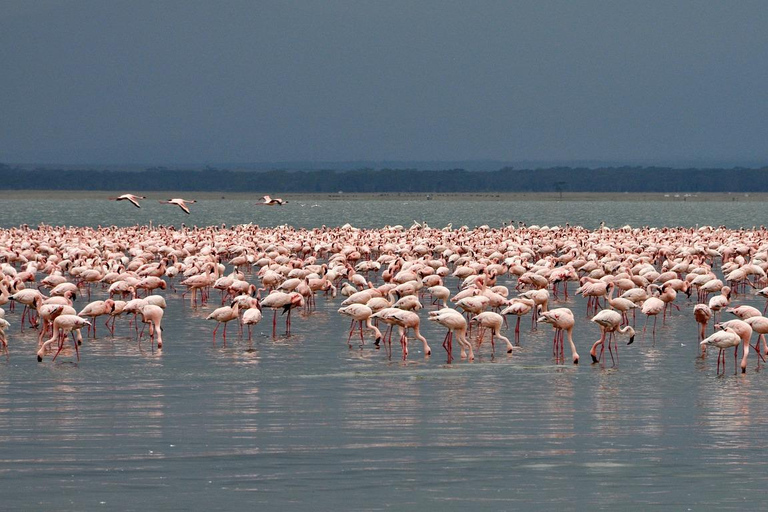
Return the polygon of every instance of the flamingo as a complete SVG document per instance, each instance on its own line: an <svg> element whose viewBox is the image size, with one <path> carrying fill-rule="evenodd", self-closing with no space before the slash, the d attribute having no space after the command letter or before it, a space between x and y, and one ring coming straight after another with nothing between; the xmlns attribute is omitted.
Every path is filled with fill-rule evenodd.
<svg viewBox="0 0 768 512"><path fill-rule="evenodd" d="M264 195L261 199L261 202L255 204L258 204L256 205L269 206L282 205L288 202L280 198L272 198L268 195Z"/></svg>
<svg viewBox="0 0 768 512"><path fill-rule="evenodd" d="M382 338L381 331L371 323L371 317L373 313L372 309L368 306L363 304L351 304L349 305L338 309L338 313L351 317L352 321L347 342L349 342L354 331L354 325L356 321L359 325L359 329L361 342L361 347L364 343L363 330L363 323L365 322L365 327L372 331L375 337L374 345L378 346Z"/></svg>
<svg viewBox="0 0 768 512"><path fill-rule="evenodd" d="M262 313L259 301L249 296L248 307L244 312L242 318L242 324L248 326L249 342L252 338L252 326L259 323L262 319Z"/></svg>
<svg viewBox="0 0 768 512"><path fill-rule="evenodd" d="M493 312L486 311L479 314L472 318L471 322L477 323L480 328L480 333L478 337L478 344L480 344L484 335L484 330L489 327L491 331L491 338L492 350L495 350L494 336L502 340L507 344L507 353L512 353L513 347L508 338L500 334L500 330L503 323L503 315Z"/></svg>
<svg viewBox="0 0 768 512"><path fill-rule="evenodd" d="M207 316L205 320L215 320L217 323L213 331L213 342L215 345L216 335L217 328L223 323L224 324L223 335L224 344L226 345L226 331L227 323L238 318L239 318L239 303L235 301L229 306L223 306L216 309Z"/></svg>
<svg viewBox="0 0 768 512"><path fill-rule="evenodd" d="M718 331L714 333L700 342L703 350L706 350L706 346L716 346L719 350L717 364L717 373L720 373L721 360L722 360L723 372L725 368L725 359L724 350L733 347L734 349L734 356L735 372L736 370L738 346L741 342L740 336L731 328L726 328L726 329ZM743 367L741 372L745 372L745 367Z"/></svg>
<svg viewBox="0 0 768 512"><path fill-rule="evenodd" d="M755 316L744 319L744 321L750 325L755 333L758 333L758 338L754 347L758 354L763 354L768 356L768 345L766 342L765 334L768 334L768 318L761 316ZM763 350L759 351L759 346L761 341Z"/></svg>
<svg viewBox="0 0 768 512"><path fill-rule="evenodd" d="M96 323L95 318L104 315L109 315L114 310L115 304L114 300L109 299L92 302L86 305L78 314L78 316L89 318L90 316L93 329L93 337L96 338Z"/></svg>
<svg viewBox="0 0 768 512"><path fill-rule="evenodd" d="M287 311L286 324L286 335L290 335L291 317L291 310L304 305L304 301L303 297L300 293L296 292L287 293L276 291L264 297L261 301L261 306L269 308L273 310L273 338L276 334L276 313L278 309L282 309L284 315Z"/></svg>
<svg viewBox="0 0 768 512"><path fill-rule="evenodd" d="M110 197L109 200L121 201L126 200L133 204L136 208L141 208L140 204L139 204L138 200L147 198L144 196L139 196L132 194L124 194L116 197Z"/></svg>
<svg viewBox="0 0 768 512"><path fill-rule="evenodd" d="M190 214L190 210L186 203L195 203L197 200L187 200L180 198L173 198L165 201L161 200L158 202L165 204L171 204L179 206L186 214Z"/></svg>
<svg viewBox="0 0 768 512"><path fill-rule="evenodd" d="M694 308L693 312L695 320L699 325L699 342L706 338L706 328L707 324L714 314L707 304L697 304ZM706 350L706 346L702 346L702 355L704 355Z"/></svg>
<svg viewBox="0 0 768 512"><path fill-rule="evenodd" d="M461 357L466 358L468 349L468 360L474 360L474 355L471 343L466 339L467 321L461 313L451 308L443 308L437 311L433 311L429 313L429 320L437 323L448 329L443 343L443 347L448 353L448 362L452 361L452 339L455 332L461 348Z"/></svg>
<svg viewBox="0 0 768 512"><path fill-rule="evenodd" d="M753 330L751 326L745 321L738 319L734 319L728 321L715 324L715 329L720 330L729 329L738 335L742 342L743 346L743 354L740 366L743 374L746 372L748 353L749 353L750 341Z"/></svg>
<svg viewBox="0 0 768 512"><path fill-rule="evenodd" d="M553 342L553 351L557 359L562 358L563 342L564 332L567 332L571 351L573 364L579 364L579 356L572 338L572 332L575 322L573 314L571 310L567 308L557 308L542 313L537 322L547 323L553 326L555 332L555 336Z"/></svg>
<svg viewBox="0 0 768 512"><path fill-rule="evenodd" d="M511 300L508 306L501 311L502 315L512 314L517 316L515 331L515 335L516 345L519 345L519 332L521 317L529 313L533 308L535 304L534 299L516 298Z"/></svg>
<svg viewBox="0 0 768 512"><path fill-rule="evenodd" d="M653 337L655 341L655 333L657 318L658 314L664 310L666 304L659 297L654 296L646 298L642 305L641 312L646 315L646 320L643 329L643 333L645 333L649 317L654 316L653 333Z"/></svg>
<svg viewBox="0 0 768 512"><path fill-rule="evenodd" d="M163 344L161 323L164 315L164 310L159 306L152 304L145 304L138 310L142 317L142 321L150 325L150 340L154 340L156 334L157 336L157 347L161 349Z"/></svg>
<svg viewBox="0 0 768 512"><path fill-rule="evenodd" d="M611 340L617 332L621 334L629 334L630 338L628 345L634 343L635 330L630 326L621 327L623 316L619 312L607 309L597 313L591 320L593 322L599 325L601 332L600 338L591 346L590 353L593 363L598 363L602 356L604 349L606 336L608 339L608 348L613 362L615 363L613 352L611 348ZM601 353L600 358L596 357L596 349L599 344L601 347ZM618 346L614 341L614 345L616 352L616 356L618 359Z"/></svg>
<svg viewBox="0 0 768 512"><path fill-rule="evenodd" d="M78 346L81 340L81 336L79 336L79 330L83 327L90 326L90 322L83 318L76 315L58 315L53 322L53 334L51 338L45 342L37 352L37 358L38 362L42 362L47 348L55 341L59 340L59 348L54 356L54 360L63 347L63 338L68 333L72 333L73 341L77 355L79 361L79 351ZM74 331L78 332L78 339L75 339Z"/></svg>

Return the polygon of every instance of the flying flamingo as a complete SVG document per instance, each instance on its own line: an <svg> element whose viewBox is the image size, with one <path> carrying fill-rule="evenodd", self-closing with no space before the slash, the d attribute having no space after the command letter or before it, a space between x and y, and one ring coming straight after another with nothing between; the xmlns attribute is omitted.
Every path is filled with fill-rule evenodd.
<svg viewBox="0 0 768 512"><path fill-rule="evenodd" d="M282 205L288 202L280 198L272 198L268 195L264 195L261 199L261 203L255 203L258 205L269 206Z"/></svg>
<svg viewBox="0 0 768 512"><path fill-rule="evenodd" d="M634 343L635 330L630 326L621 327L623 318L622 314L616 311L606 309L597 313L591 320L593 322L599 325L601 332L600 338L591 346L590 353L593 363L597 363L602 359L602 355L604 350L606 337L608 337L608 348L613 362L615 362L611 345L611 340L614 340L614 347L616 351L616 357L618 360L618 346L615 341L614 337L616 332L623 334L629 334L630 338L628 345ZM599 344L601 348L600 359L596 355L596 349Z"/></svg>
<svg viewBox="0 0 768 512"><path fill-rule="evenodd" d="M180 198L174 198L172 199L163 201L162 199L158 202L166 204L171 204L179 206L185 213L190 214L190 211L186 203L195 203L197 200L187 200Z"/></svg>
<svg viewBox="0 0 768 512"><path fill-rule="evenodd" d="M429 313L429 320L434 321L448 329L443 343L443 347L448 353L448 360L449 364L453 360L452 351L452 339L455 332L461 348L461 358L467 358L467 349L469 352L469 360L474 360L474 355L471 343L466 339L467 321L461 313L451 308L443 308L437 311L433 311Z"/></svg>
<svg viewBox="0 0 768 512"><path fill-rule="evenodd" d="M51 338L45 342L37 352L37 358L38 362L42 362L46 349L55 341L59 340L59 348L54 356L54 360L63 347L63 339L67 333L72 333L73 341L77 355L79 361L79 352L78 345L81 339L79 332L82 327L90 326L90 322L76 315L58 315L53 322L53 334ZM78 339L75 339L75 330L78 334Z"/></svg>
<svg viewBox="0 0 768 512"><path fill-rule="evenodd" d="M140 199L146 199L146 196L139 196L132 194L124 194L117 197L110 197L109 200L121 201L126 200L133 204L136 208L141 208L141 207L138 201Z"/></svg>
<svg viewBox="0 0 768 512"><path fill-rule="evenodd" d="M553 340L553 351L557 359L562 359L564 330L567 333L572 355L573 364L579 364L579 356L572 338L572 331L575 324L575 320L572 311L567 308L557 308L542 313L537 322L549 323L555 330L555 336Z"/></svg>

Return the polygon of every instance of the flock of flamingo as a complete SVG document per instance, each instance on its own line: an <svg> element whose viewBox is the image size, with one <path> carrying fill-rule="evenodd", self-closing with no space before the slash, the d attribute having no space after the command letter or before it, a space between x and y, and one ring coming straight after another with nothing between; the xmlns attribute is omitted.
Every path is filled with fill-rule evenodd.
<svg viewBox="0 0 768 512"><path fill-rule="evenodd" d="M751 347L762 361L767 354L768 320L758 308L730 303L739 293L767 296L768 234L764 229L733 230L722 227L585 229L581 227L519 226L435 229L415 222L412 227L386 226L380 229L358 229L348 225L336 228L300 229L284 226L265 228L252 225L177 229L171 226L87 227L24 226L0 230L0 305L10 309L21 331L26 324L38 330L37 361L52 353L56 359L70 334L78 360L83 328L94 338L100 316L112 337L118 317L127 316L137 337L139 321L147 327L151 343L161 347L166 299L187 300L193 308L221 298L221 306L209 313L215 345L219 328L225 344L229 321L247 327L249 340L265 309L272 309L272 335L276 337L278 311L285 315L286 336L291 334L291 311L303 307L305 323L311 321L318 296L340 301L338 312L351 320L347 343L359 335L361 347L368 336L391 356L392 332L396 327L403 360L409 356L409 338L420 340L425 357L433 353L420 328L423 317L447 329L442 344L450 364L453 359L453 339L458 342L460 359L472 361L488 335L493 353L499 339L508 354L521 343L520 318L530 314L532 330L544 322L553 327L552 358L564 364L566 340L573 365L581 360L574 340L575 312L557 303L568 299L569 288L586 299L586 313L599 331L599 338L588 347L592 362L604 364L606 346L614 365L618 362L618 336L635 341L637 312L645 315L642 332L650 329L655 342L658 315L663 324L673 308L679 310L680 295L697 297L690 316L697 324L702 355L710 345L719 349L717 371L725 371L725 349L734 348L734 363L745 373ZM7 352L11 315L0 308L0 342ZM514 344L503 333L510 317L515 317ZM112 199L129 201L139 208L142 196L128 194ZM189 214L189 200L168 199ZM286 201L263 196L261 205L280 205ZM735 316L723 322L723 311ZM712 321L714 330L708 337L708 322ZM104 298L91 302L93 292Z"/></svg>

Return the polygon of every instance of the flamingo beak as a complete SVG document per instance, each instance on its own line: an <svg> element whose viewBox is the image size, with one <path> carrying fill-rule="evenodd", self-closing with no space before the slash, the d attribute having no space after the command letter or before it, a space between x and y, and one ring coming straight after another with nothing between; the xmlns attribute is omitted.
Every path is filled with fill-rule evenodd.
<svg viewBox="0 0 768 512"><path fill-rule="evenodd" d="M635 337L635 335L632 335L630 338L628 343L627 344L627 345L631 345L634 341Z"/></svg>

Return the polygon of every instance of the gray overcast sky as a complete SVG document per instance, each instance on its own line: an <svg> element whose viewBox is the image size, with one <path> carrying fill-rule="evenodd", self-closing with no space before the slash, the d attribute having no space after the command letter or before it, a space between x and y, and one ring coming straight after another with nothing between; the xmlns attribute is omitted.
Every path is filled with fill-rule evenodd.
<svg viewBox="0 0 768 512"><path fill-rule="evenodd" d="M162 1L0 0L0 161L51 163L183 163L317 160L596 160L645 161L679 159L768 161L768 3L764 1L445 1Z"/></svg>

